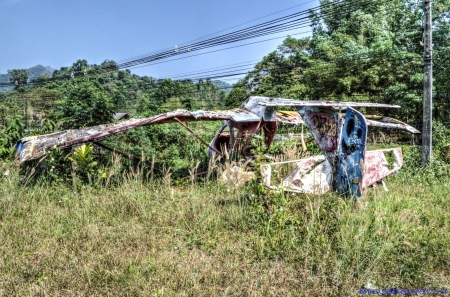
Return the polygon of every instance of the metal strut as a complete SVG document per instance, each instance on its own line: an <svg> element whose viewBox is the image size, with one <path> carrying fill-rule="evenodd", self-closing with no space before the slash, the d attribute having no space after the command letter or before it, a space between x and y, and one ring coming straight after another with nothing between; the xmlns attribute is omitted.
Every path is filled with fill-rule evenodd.
<svg viewBox="0 0 450 297"><path fill-rule="evenodd" d="M178 122L181 125L187 130L204 144L212 150L216 152L217 154L222 155L222 153L216 149L212 147L205 141L193 131L188 127L181 121L177 118L175 116L174 120Z"/></svg>

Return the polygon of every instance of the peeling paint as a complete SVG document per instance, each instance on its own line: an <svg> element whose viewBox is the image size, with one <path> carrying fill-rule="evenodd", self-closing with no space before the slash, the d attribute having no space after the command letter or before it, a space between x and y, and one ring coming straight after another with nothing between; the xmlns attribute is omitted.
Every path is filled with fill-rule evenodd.
<svg viewBox="0 0 450 297"><path fill-rule="evenodd" d="M296 111L276 111L276 121L279 122L291 124L297 124L295 125L303 124L304 122L302 118L298 112Z"/></svg>
<svg viewBox="0 0 450 297"><path fill-rule="evenodd" d="M295 193L318 194L323 194L329 191L332 187L332 169L330 163L326 161L324 156L316 156L308 158L284 162L264 164L260 168L265 186L274 190L282 190ZM382 181L385 177L398 171L403 166L403 161L401 148L366 151L365 158L364 175L362 181L362 188L365 189L378 182ZM290 163L296 163L295 167L282 181L280 185L272 185L272 169L278 165ZM390 165L385 154L392 153L393 159Z"/></svg>
<svg viewBox="0 0 450 297"><path fill-rule="evenodd" d="M361 189L366 188L400 169L403 163L401 148L365 152L367 126L403 130L413 134L420 134L418 130L400 121L387 117L370 115L364 116L353 108L361 107L374 108L397 108L401 106L384 104L353 102L307 101L251 96L239 108L221 111L208 111L200 110L194 111L178 110L161 114L150 118L125 120L120 122L79 129L69 130L43 135L23 138L16 146L20 163L41 157L57 147L66 148L86 142L93 142L108 136L141 126L177 122L202 141L208 148L209 155L220 154L224 148L227 153L246 151L253 135L263 131L265 144L268 150L277 132L278 123L305 124L324 155L299 160L287 161L295 164L294 170L282 180L281 185L275 187L270 183L272 167L281 163L266 164L261 166L264 182L270 189L282 189L298 193L324 193L331 189L351 197L361 197ZM183 122L196 121L216 121L223 120L223 125L209 144L187 127ZM290 107L297 110L289 111L275 109L283 106ZM341 116L340 111L346 109L345 121ZM391 154L391 158L386 157Z"/></svg>
<svg viewBox="0 0 450 297"><path fill-rule="evenodd" d="M348 197L360 197L362 194L362 183L364 171L364 164L367 135L367 124L363 115L351 107L347 107L345 122L342 131L339 147L339 153L335 169L335 174L333 178L333 187L335 191Z"/></svg>
<svg viewBox="0 0 450 297"><path fill-rule="evenodd" d="M381 180L389 175L399 171L403 164L403 159L402 152L401 148L392 148L394 149L389 149L370 151L366 152L363 182L361 187L366 188L372 185ZM390 152L392 158L391 162L392 163L388 162L387 156Z"/></svg>
<svg viewBox="0 0 450 297"><path fill-rule="evenodd" d="M407 124L395 119L387 117L377 116L365 115L366 120L368 125L369 126L388 129L395 129L404 130L410 133L415 134L421 134L421 132L415 128Z"/></svg>
<svg viewBox="0 0 450 297"><path fill-rule="evenodd" d="M324 156L317 156L303 159L283 162L264 164L260 167L264 183L268 188L276 190L279 189L286 191L298 193L315 194L320 194L328 192L330 188L332 176L331 167L329 163ZM277 186L271 185L272 167L277 165L288 164L290 163L295 163L295 167L282 181L281 185Z"/></svg>
<svg viewBox="0 0 450 297"><path fill-rule="evenodd" d="M266 98L266 100L260 100L258 103L259 105L269 107L287 106L304 107L317 107L324 108L345 109L348 107L352 107L356 108L358 107L381 108L400 108L400 105L394 105L374 103L358 102L347 102L325 101L307 101L295 100L279 98ZM264 98L263 96L258 98Z"/></svg>
<svg viewBox="0 0 450 297"><path fill-rule="evenodd" d="M339 112L331 110L315 107L306 107L300 106L298 110L304 121L322 152L330 163L334 165L337 154L339 141L339 137L341 133L341 117Z"/></svg>

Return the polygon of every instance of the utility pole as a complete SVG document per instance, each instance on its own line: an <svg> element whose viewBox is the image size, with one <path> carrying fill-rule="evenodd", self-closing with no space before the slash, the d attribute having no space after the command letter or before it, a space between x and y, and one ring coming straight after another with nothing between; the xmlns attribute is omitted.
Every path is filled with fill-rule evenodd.
<svg viewBox="0 0 450 297"><path fill-rule="evenodd" d="M432 9L431 0L424 0L424 84L423 107L423 118L422 141L422 165L428 164L431 158L432 152L432 76Z"/></svg>

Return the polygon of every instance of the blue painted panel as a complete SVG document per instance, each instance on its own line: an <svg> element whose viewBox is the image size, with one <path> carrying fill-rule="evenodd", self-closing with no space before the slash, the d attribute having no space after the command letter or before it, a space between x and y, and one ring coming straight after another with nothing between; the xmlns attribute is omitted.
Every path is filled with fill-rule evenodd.
<svg viewBox="0 0 450 297"><path fill-rule="evenodd" d="M21 142L19 142L16 146L17 153L20 154L22 151L23 147L23 143Z"/></svg>
<svg viewBox="0 0 450 297"><path fill-rule="evenodd" d="M347 197L360 197L362 193L362 184L367 135L367 124L364 116L360 113L352 108L348 107L339 145L339 150L336 171L333 184L334 189L339 193Z"/></svg>

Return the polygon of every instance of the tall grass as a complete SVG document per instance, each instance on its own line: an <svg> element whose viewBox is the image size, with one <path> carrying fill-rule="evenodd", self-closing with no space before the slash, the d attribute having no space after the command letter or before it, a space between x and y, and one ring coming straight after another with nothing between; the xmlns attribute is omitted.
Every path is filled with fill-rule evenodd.
<svg viewBox="0 0 450 297"><path fill-rule="evenodd" d="M19 176L15 164L2 164L0 173L0 296L307 296L358 296L360 289L370 285L380 288L448 288L450 280L450 202L450 181L427 182L426 176L407 172L387 179L389 193L378 187L367 190L362 198L355 203L331 194L318 196L268 192L256 181L236 190L213 181L194 182L194 175L182 185L174 186L167 171L164 180L155 179L136 168L112 182L80 187L75 192L71 185L42 182L27 186L19 186Z"/></svg>

